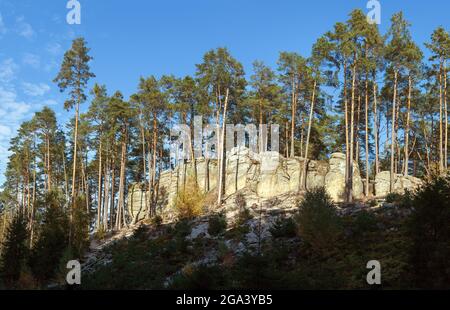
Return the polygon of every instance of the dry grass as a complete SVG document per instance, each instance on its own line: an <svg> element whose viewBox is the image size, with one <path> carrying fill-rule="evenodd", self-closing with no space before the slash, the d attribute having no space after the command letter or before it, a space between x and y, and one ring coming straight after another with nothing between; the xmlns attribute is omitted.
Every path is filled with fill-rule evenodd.
<svg viewBox="0 0 450 310"><path fill-rule="evenodd" d="M176 198L174 207L177 213L178 219L191 219L202 215L203 213L205 196L194 180L188 179L184 187L179 192Z"/></svg>

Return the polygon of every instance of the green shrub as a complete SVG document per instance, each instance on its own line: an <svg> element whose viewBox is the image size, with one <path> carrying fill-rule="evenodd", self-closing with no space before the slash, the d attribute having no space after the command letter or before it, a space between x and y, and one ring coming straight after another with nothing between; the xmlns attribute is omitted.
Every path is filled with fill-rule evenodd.
<svg viewBox="0 0 450 310"><path fill-rule="evenodd" d="M171 282L170 289L187 290L212 290L223 289L228 288L229 285L225 270L221 267L216 265L211 266L202 265L195 267L189 267L184 269L183 272L174 277Z"/></svg>
<svg viewBox="0 0 450 310"><path fill-rule="evenodd" d="M342 227L340 219L337 214L331 199L323 187L307 191L304 198L299 205L299 210L296 219L299 227L298 231L301 238L317 251L322 252L334 246L336 241L340 238L342 231Z"/></svg>
<svg viewBox="0 0 450 310"><path fill-rule="evenodd" d="M385 199L386 202L389 203L400 203L402 201L403 197L404 196L398 193L394 193L394 192L392 193L388 193Z"/></svg>
<svg viewBox="0 0 450 310"><path fill-rule="evenodd" d="M211 236L215 236L219 235L225 231L227 227L227 224L225 214L221 213L220 214L216 214L210 217L209 220L208 232Z"/></svg>
<svg viewBox="0 0 450 310"><path fill-rule="evenodd" d="M191 225L189 221L189 220L184 219L186 220L181 220L176 223L174 229L174 235L177 237L184 238L190 234L192 229Z"/></svg>
<svg viewBox="0 0 450 310"><path fill-rule="evenodd" d="M293 218L281 218L281 217L276 219L276 220L270 228L269 230L273 238L291 238L296 236L297 230L297 226Z"/></svg>
<svg viewBox="0 0 450 310"><path fill-rule="evenodd" d="M9 287L14 287L24 269L26 260L29 254L27 240L28 240L27 221L20 211L13 218L7 229L5 239L3 243L3 249L1 258L0 275Z"/></svg>
<svg viewBox="0 0 450 310"><path fill-rule="evenodd" d="M69 215L62 209L63 202L62 198L55 192L50 192L45 197L44 201L40 201L39 205L45 209L38 239L32 249L29 263L34 277L42 284L53 279L59 267L61 258L69 245Z"/></svg>
<svg viewBox="0 0 450 310"><path fill-rule="evenodd" d="M449 267L450 249L450 178L438 177L428 182L411 198L412 210L411 219L408 225L408 232L412 238L411 257L411 262L414 273L414 280L417 287L431 289L429 288L450 289L450 269Z"/></svg>

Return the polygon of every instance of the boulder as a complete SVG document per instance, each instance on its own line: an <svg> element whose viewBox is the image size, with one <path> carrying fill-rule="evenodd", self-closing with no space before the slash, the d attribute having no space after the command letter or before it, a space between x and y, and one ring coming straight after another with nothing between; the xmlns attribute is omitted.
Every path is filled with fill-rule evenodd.
<svg viewBox="0 0 450 310"><path fill-rule="evenodd" d="M332 199L336 202L340 202L344 201L345 183L345 175L346 159L346 155L342 153L332 153L329 162L329 171L325 177L325 187L328 193ZM359 168L357 162L353 162L353 197L357 199L361 198L363 194L363 183L360 174Z"/></svg>
<svg viewBox="0 0 450 310"><path fill-rule="evenodd" d="M396 193L403 194L407 190L412 191L418 188L422 184L422 180L418 178L411 176L405 176L397 173L394 177L394 181L393 192ZM390 171L382 171L376 175L375 180L375 195L378 197L384 197L390 193Z"/></svg>

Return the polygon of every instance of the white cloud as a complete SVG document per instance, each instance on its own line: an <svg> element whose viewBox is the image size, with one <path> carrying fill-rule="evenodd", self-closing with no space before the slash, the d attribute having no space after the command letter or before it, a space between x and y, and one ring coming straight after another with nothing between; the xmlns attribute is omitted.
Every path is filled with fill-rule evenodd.
<svg viewBox="0 0 450 310"><path fill-rule="evenodd" d="M31 39L35 34L35 32L31 25L24 20L26 19L22 16L21 16L16 19L16 25L18 34L28 39Z"/></svg>
<svg viewBox="0 0 450 310"><path fill-rule="evenodd" d="M0 179L1 179L5 170L9 154L8 149L10 140L15 134L21 123L30 116L32 107L31 105L17 99L17 95L14 89L6 89L2 86L0 86L0 156Z"/></svg>
<svg viewBox="0 0 450 310"><path fill-rule="evenodd" d="M5 34L7 30L3 20L2 14L0 12L0 36Z"/></svg>
<svg viewBox="0 0 450 310"><path fill-rule="evenodd" d="M36 69L40 67L40 57L37 55L30 53L25 53L22 59L23 64L28 65Z"/></svg>
<svg viewBox="0 0 450 310"><path fill-rule="evenodd" d="M24 93L30 96L42 96L48 92L50 91L50 86L46 85L48 84L42 83L36 84L24 82L23 84L22 82L22 86Z"/></svg>
<svg viewBox="0 0 450 310"><path fill-rule="evenodd" d="M55 56L60 54L62 50L62 48L61 44L57 43L51 43L47 45L46 49L50 54Z"/></svg>
<svg viewBox="0 0 450 310"><path fill-rule="evenodd" d="M12 81L16 76L17 71L19 70L19 66L16 64L12 58L9 58L4 60L4 61L0 63L0 81L6 83Z"/></svg>
<svg viewBox="0 0 450 310"><path fill-rule="evenodd" d="M45 106L49 106L56 105L59 103L56 100L52 99L47 99L46 100L45 99L43 103Z"/></svg>

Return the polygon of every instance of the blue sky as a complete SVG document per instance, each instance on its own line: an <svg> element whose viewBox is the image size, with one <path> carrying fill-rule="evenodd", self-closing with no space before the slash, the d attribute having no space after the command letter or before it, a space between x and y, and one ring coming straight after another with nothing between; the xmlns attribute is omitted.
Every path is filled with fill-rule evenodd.
<svg viewBox="0 0 450 310"><path fill-rule="evenodd" d="M314 41L337 21L345 21L350 11L355 8L366 10L367 0L316 0L312 1L294 0L130 0L79 0L82 6L81 25L70 25L66 23L66 0L0 0L0 185L4 180L3 175L8 153L9 140L14 134L21 122L31 118L34 112L47 105L54 109L61 123L66 122L73 113L62 109L64 97L52 82L56 74L64 52L75 37L84 36L91 48L91 55L95 58L90 67L97 76L95 81L106 85L110 92L120 90L127 97L134 92L140 76L171 74L181 76L195 73L195 66L207 50L221 46L227 46L234 56L243 63L247 73L251 71L251 64L255 59L262 60L274 68L280 51L295 51L307 56ZM413 37L422 47L436 27L441 25L449 29L450 2L446 0L380 0L382 9L381 28L383 33L389 25L389 18L395 12L403 10L407 19L411 22Z"/></svg>

